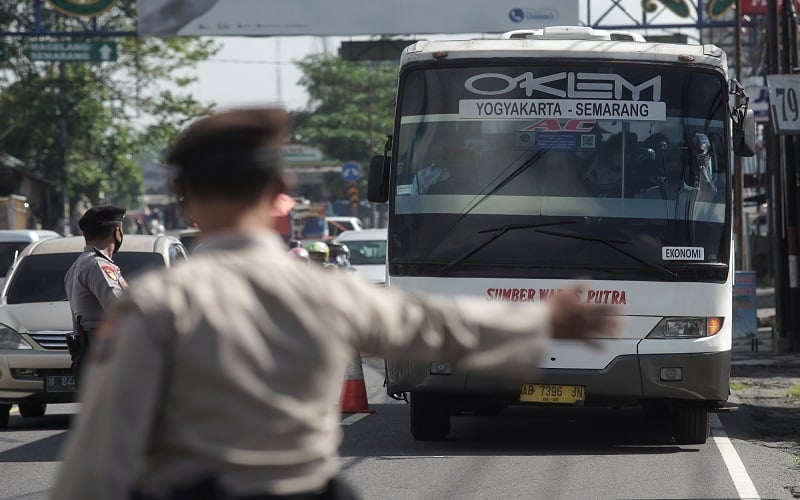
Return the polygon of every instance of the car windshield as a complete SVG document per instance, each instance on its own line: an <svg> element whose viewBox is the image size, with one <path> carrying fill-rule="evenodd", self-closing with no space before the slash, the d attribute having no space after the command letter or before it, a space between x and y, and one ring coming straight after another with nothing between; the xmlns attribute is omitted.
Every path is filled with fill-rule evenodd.
<svg viewBox="0 0 800 500"><path fill-rule="evenodd" d="M387 244L385 240L371 240L367 241L350 241L344 242L350 251L350 260L351 265L381 265L385 264L386 254L386 246Z"/></svg>
<svg viewBox="0 0 800 500"><path fill-rule="evenodd" d="M72 253L30 255L22 260L7 289L7 304L13 304L61 301L67 300L64 284L64 278L67 271L80 254ZM115 256L115 261L119 266L124 277L128 280L149 269L165 266L163 258L160 254L149 252L121 252Z"/></svg>
<svg viewBox="0 0 800 500"><path fill-rule="evenodd" d="M27 246L30 243L26 241L19 241L17 242L4 242L0 243L0 277L5 277L19 252Z"/></svg>

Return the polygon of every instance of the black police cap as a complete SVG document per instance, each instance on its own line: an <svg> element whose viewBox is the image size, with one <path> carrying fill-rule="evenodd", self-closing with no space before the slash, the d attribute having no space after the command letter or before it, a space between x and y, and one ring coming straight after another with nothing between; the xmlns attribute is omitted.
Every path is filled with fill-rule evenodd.
<svg viewBox="0 0 800 500"><path fill-rule="evenodd" d="M110 205L96 205L87 210L79 220L79 228L83 231L96 229L107 223L114 222L123 222L126 209Z"/></svg>

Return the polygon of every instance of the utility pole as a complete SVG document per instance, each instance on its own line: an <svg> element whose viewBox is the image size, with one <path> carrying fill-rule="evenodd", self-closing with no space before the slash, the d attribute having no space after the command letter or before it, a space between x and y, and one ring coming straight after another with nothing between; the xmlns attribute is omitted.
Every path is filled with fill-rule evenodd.
<svg viewBox="0 0 800 500"><path fill-rule="evenodd" d="M786 207L785 215L787 246L789 292L788 297L789 325L787 341L791 342L792 332L800 328L800 283L798 277L798 208L797 197L798 193L797 170L794 162L795 154L794 140L792 136L781 135L778 139L782 152L781 157L784 170L784 192ZM781 16L780 36L781 42L780 73L789 74L793 72L792 28L789 14L794 0L783 0L783 16ZM791 350L790 345L785 345L781 350Z"/></svg>
<svg viewBox="0 0 800 500"><path fill-rule="evenodd" d="M765 126L765 139L767 154L767 170L770 226L770 238L773 243L770 248L774 270L773 275L776 311L774 330L775 340L779 351L786 350L791 329L789 313L789 274L786 226L786 210L784 195L786 185L785 170L782 165L781 146L771 119ZM765 32L767 38L768 74L780 74L780 68L777 0L767 0L767 19Z"/></svg>
<svg viewBox="0 0 800 500"><path fill-rule="evenodd" d="M60 142L59 146L62 171L62 188L63 210L63 234L68 237L71 233L71 224L68 183L69 176L68 167L68 143L67 120L68 107L67 96L67 79L66 62L59 62L59 90L58 99L60 134Z"/></svg>
<svg viewBox="0 0 800 500"><path fill-rule="evenodd" d="M793 195L794 207L789 213L792 218L788 234L790 238L789 244L790 254L793 249L795 254L789 256L795 260L790 263L790 272L794 272L789 281L794 284L790 289L790 306L792 313L792 328L789 343L786 347L795 352L800 352L800 283L800 271L798 263L798 247L800 243L798 232L800 216L800 173L798 167L798 154L800 150L797 135L788 135L783 138L785 146L784 164L787 171L787 190ZM782 33L783 45L783 73L792 74L798 72L797 33L798 25L794 0L783 0Z"/></svg>
<svg viewBox="0 0 800 500"><path fill-rule="evenodd" d="M749 257L750 253L745 247L744 228L743 218L744 210L743 198L744 194L743 158L737 155L734 159L734 230L736 237L736 245L737 251L735 255L736 261L735 270L746 270L750 268L750 263L745 261L745 256ZM741 84L742 78L742 44L741 37L742 25L741 0L736 0L736 29L735 33L736 73L736 78ZM737 94L736 99L737 107L740 103L740 98Z"/></svg>

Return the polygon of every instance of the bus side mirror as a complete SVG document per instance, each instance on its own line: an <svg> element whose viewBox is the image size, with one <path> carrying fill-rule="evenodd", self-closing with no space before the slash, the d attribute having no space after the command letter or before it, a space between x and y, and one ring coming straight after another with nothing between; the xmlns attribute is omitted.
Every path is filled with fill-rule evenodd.
<svg viewBox="0 0 800 500"><path fill-rule="evenodd" d="M367 197L370 202L377 203L387 203L389 196L389 157L384 155L376 155L371 158L370 164L367 193Z"/></svg>
<svg viewBox="0 0 800 500"><path fill-rule="evenodd" d="M743 111L738 112L739 119L734 122L733 133L733 144L734 154L741 157L751 157L755 155L756 132L756 125L754 111L750 109L746 109Z"/></svg>

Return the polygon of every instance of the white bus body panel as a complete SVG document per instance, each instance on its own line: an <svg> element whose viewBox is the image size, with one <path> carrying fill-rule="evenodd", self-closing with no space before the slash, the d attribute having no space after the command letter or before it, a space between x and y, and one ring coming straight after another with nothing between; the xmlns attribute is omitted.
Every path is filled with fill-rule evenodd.
<svg viewBox="0 0 800 500"><path fill-rule="evenodd" d="M668 286L659 282L617 282L554 280L527 280L484 278L457 278L389 277L389 286L418 293L449 296L462 295L484 297L488 301L495 290L533 290L520 299L511 302L541 302L541 291L564 289L580 284L586 288L583 297L586 301L592 293L593 302L611 303L613 291L624 292L624 304L618 304L622 326L619 337L614 339L599 339L601 349L594 349L574 341L552 341L549 349L542 358L540 368L603 369L619 355L641 354L705 353L727 351L731 348L731 325L729 320L733 297L724 293L730 285L709 283L683 283L679 286ZM662 319L670 316L693 317L726 317L720 332L711 337L686 339L645 338Z"/></svg>

